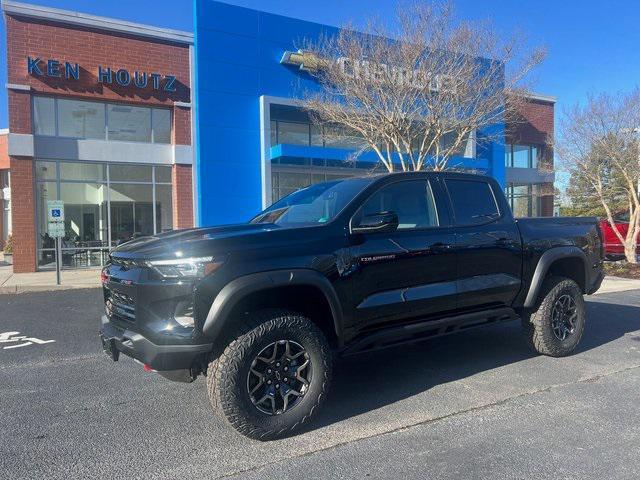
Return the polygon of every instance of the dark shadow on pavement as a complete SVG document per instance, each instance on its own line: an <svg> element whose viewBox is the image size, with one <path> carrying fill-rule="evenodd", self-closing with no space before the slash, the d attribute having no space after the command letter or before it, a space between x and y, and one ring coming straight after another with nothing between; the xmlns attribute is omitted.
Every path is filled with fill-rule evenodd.
<svg viewBox="0 0 640 480"><path fill-rule="evenodd" d="M516 363L536 355L528 349L523 337L519 320L469 331L408 346L400 346L385 350L345 358L337 361L330 395L319 417L309 429L325 426L374 410L418 394L438 385L444 384L472 376L477 373ZM632 331L640 330L640 307L590 301L588 305L587 329L576 353L584 352L613 341Z"/></svg>

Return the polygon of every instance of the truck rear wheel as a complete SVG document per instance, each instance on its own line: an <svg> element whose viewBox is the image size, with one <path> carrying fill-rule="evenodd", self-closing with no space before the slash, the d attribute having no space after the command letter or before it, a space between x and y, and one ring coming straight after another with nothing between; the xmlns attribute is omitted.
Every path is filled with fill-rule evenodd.
<svg viewBox="0 0 640 480"><path fill-rule="evenodd" d="M316 414L324 400L330 383L332 366L331 353L327 340L319 328L309 319L296 313L279 310L266 310L253 314L220 356L209 365L207 380L208 393L213 410L227 420L237 431L248 437L261 440L269 440L289 435L307 423Z"/></svg>
<svg viewBox="0 0 640 480"><path fill-rule="evenodd" d="M567 278L554 276L546 279L543 284L537 310L528 314L523 315L522 322L527 343L535 351L542 354L555 357L560 357L568 355L576 348L582 337L585 327L585 306L582 291L575 281Z"/></svg>

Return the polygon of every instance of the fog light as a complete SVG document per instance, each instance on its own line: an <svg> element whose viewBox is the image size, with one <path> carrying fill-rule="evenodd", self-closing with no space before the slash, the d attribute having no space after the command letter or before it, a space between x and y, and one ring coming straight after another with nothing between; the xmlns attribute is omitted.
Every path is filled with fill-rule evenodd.
<svg viewBox="0 0 640 480"><path fill-rule="evenodd" d="M189 328L194 328L195 324L194 319L193 302L192 298L188 300L182 301L177 303L174 313L174 318L175 322L184 327Z"/></svg>
<svg viewBox="0 0 640 480"><path fill-rule="evenodd" d="M193 328L195 324L193 317L183 316L179 316L181 317L175 317L175 321L182 326L185 327Z"/></svg>

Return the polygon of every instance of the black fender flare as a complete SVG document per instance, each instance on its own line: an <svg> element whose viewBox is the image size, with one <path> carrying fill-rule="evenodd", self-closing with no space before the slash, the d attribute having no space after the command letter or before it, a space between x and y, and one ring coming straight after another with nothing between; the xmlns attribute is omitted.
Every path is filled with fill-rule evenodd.
<svg viewBox="0 0 640 480"><path fill-rule="evenodd" d="M578 258L582 261L584 272L585 286L588 282L589 277L588 272L588 261L586 255L582 250L575 246L564 246L562 247L555 247L544 252L540 258L533 274L527 295L524 303L524 307L529 308L535 307L536 301L545 278L548 271L553 262L559 259L570 258Z"/></svg>
<svg viewBox="0 0 640 480"><path fill-rule="evenodd" d="M327 278L319 272L311 269L291 269L287 270L269 271L250 274L236 278L227 284L214 299L202 328L204 335L210 338L216 338L228 321L232 320L230 314L240 301L253 293L283 286L311 286L319 289L324 295L330 307L333 319L334 327L338 339L342 339L342 328L343 314L341 305L336 292Z"/></svg>

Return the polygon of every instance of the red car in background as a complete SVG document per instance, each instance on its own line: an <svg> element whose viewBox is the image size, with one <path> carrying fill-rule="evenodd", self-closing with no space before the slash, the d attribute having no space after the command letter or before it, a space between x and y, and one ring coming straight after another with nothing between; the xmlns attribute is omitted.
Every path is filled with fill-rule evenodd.
<svg viewBox="0 0 640 480"><path fill-rule="evenodd" d="M609 223L606 219L600 219L600 226L602 233L603 231L605 254L605 258L609 260L619 260L625 257L623 245ZM614 216L615 225L622 236L625 238L629 228L628 213ZM636 253L640 256L640 245L637 245ZM640 243L640 234L639 234L637 243Z"/></svg>

